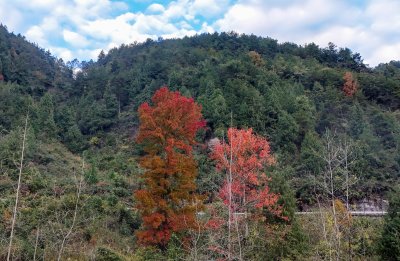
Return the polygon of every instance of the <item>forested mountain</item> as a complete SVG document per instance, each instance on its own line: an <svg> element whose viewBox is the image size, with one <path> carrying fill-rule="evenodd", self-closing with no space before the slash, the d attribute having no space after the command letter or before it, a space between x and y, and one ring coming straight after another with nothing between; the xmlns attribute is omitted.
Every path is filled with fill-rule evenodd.
<svg viewBox="0 0 400 261"><path fill-rule="evenodd" d="M54 259L58 257L87 260L154 260L186 258L187 247L179 243L180 238L177 234L165 249L139 247L135 234L142 224L133 193L143 187L143 168L139 166L139 160L147 151L135 138L139 127L138 107L148 101L164 85L201 105L206 125L197 135L194 156L197 163L196 193L202 195L205 206L217 204L218 192L225 178L216 168L216 161L210 156L212 142L229 140L227 128L249 129L269 142L274 164L265 168L271 190L278 195L284 219L269 218L268 240L257 239L245 241L254 247L246 253L245 260L284 260L316 258L329 259L335 244L316 239L317 227L310 228L314 221L294 217L294 211L328 205L331 197L351 205L364 199L383 200L400 182L400 61L395 61L372 68L364 64L360 54L331 44L322 48L314 44L300 46L290 43L279 43L273 39L233 33L204 34L181 39L159 40L123 45L100 54L97 61L67 63L54 57L47 51L7 31L6 27L0 25L0 188L1 196L0 257L5 259L8 247L25 121L27 119L26 144L15 236L12 251L15 260ZM357 260L376 259L379 253L380 222L354 218L354 227L363 229L351 232L354 237L351 250L335 250L349 253ZM350 235L342 232L343 240ZM329 178L328 168L333 169Z"/></svg>

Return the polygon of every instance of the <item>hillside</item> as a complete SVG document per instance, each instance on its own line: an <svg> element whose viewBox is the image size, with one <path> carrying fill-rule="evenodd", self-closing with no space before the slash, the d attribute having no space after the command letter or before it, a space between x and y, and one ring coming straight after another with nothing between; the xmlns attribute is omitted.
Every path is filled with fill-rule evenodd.
<svg viewBox="0 0 400 261"><path fill-rule="evenodd" d="M99 55L97 61L81 62L78 74L73 74L75 63L65 63L21 36L9 33L4 26L0 26L0 152L1 234L0 253L6 253L18 170L23 124L28 113L28 143L23 173L15 242L13 250L15 260L32 260L35 250L48 260L55 260L66 234L68 238L64 251L65 256L81 260L118 260L117 255L128 260L157 259L156 253L137 247L134 234L142 222L136 207L133 192L141 187L143 170L138 166L139 159L144 153L142 145L136 143L135 138L139 123L137 110L140 104L149 100L162 85L177 91L201 104L207 128L197 135L198 144L206 144L213 138L226 139L227 129L232 126L242 129L251 128L269 141L277 164L267 169L267 174L272 177L270 188L280 194L285 214L291 217L291 223L274 234L285 247L275 245L272 239L266 242L270 259L299 256L313 256L312 234L304 236L308 225L299 226L293 215L294 211L314 207L328 197L324 173L327 142L348 148L346 155L346 168L338 167L336 183L340 184L334 193L338 200L346 201L346 188L343 184L347 182L349 204L354 204L364 199L383 200L400 182L400 62L395 61L372 68L364 64L360 55L346 48L339 48L332 44L324 49L312 43L302 47L291 43L279 43L273 39L233 33L207 34L179 39L151 41L124 45ZM197 192L205 196L207 204L213 202L224 179L215 169L215 162L208 158L211 149L200 145L194 148L198 167ZM367 242L356 250L365 255L377 255L371 247L373 243ZM361 224L365 228L382 225L371 225L368 220ZM75 222L74 213L78 208L80 212ZM170 259L178 258L170 251ZM343 180L344 171L349 179Z"/></svg>

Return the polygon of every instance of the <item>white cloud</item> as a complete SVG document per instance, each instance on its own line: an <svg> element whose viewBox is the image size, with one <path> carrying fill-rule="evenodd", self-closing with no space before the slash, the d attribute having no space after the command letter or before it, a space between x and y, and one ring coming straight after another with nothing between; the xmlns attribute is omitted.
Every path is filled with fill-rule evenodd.
<svg viewBox="0 0 400 261"><path fill-rule="evenodd" d="M160 4L152 4L147 8L147 12L148 11L152 13L157 13L164 12L165 10L164 6Z"/></svg>
<svg viewBox="0 0 400 261"><path fill-rule="evenodd" d="M50 10L57 6L59 4L66 1L50 0L36 0L24 1L18 0L15 2L21 2L31 9L41 9L41 10L45 9Z"/></svg>
<svg viewBox="0 0 400 261"><path fill-rule="evenodd" d="M215 29L211 26L204 22L202 25L200 32L201 33L214 33L215 31Z"/></svg>
<svg viewBox="0 0 400 261"><path fill-rule="evenodd" d="M218 20L215 25L220 31L229 31L233 30L242 33L254 33L260 35L266 35L274 37L278 37L279 40L284 41L297 40L302 34L318 30L313 28L330 21L335 20L340 24L346 19L347 14L353 14L349 17L357 16L357 12L344 8L340 1L308 0L306 1L296 1L288 6L274 5L269 3L269 1L243 1L232 6L222 19Z"/></svg>
<svg viewBox="0 0 400 261"><path fill-rule="evenodd" d="M229 4L229 0L195 0L191 6L190 7L190 12L194 14L198 14L203 16L206 17L213 17L222 13L226 10Z"/></svg>
<svg viewBox="0 0 400 261"><path fill-rule="evenodd" d="M60 58L61 58L65 61L70 61L74 59L75 58L73 54L69 49L65 48L63 48L51 46L49 48L53 54Z"/></svg>
<svg viewBox="0 0 400 261"><path fill-rule="evenodd" d="M23 15L18 8L14 7L10 2L12 1L3 0L0 0L0 23L2 23L6 25L10 31L18 31L18 30L23 22L24 22Z"/></svg>
<svg viewBox="0 0 400 261"><path fill-rule="evenodd" d="M88 57L88 59L98 60L97 59L97 58L102 49L100 48L96 48L98 49L81 49L77 50L76 54L80 57Z"/></svg>
<svg viewBox="0 0 400 261"><path fill-rule="evenodd" d="M83 36L75 32L63 29L63 37L66 42L75 47L84 47L88 45L89 45L89 41Z"/></svg>
<svg viewBox="0 0 400 261"><path fill-rule="evenodd" d="M376 50L373 52L369 58L370 61L374 62L375 65L379 62L385 61L396 60L400 61L400 43L396 43L398 44L385 45L381 46Z"/></svg>
<svg viewBox="0 0 400 261"><path fill-rule="evenodd" d="M26 33L26 37L32 41L40 45L46 46L48 43L46 39L45 33L43 31L41 27L37 26L32 26Z"/></svg>

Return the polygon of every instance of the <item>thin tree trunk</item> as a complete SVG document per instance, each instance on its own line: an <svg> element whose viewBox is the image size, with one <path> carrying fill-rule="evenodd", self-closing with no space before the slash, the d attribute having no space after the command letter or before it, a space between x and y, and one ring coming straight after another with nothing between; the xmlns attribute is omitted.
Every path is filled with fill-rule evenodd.
<svg viewBox="0 0 400 261"><path fill-rule="evenodd" d="M237 214L235 218L235 223L237 235L238 240L239 254L239 261L240 261L244 260L242 258L242 253L241 240L239 228Z"/></svg>
<svg viewBox="0 0 400 261"><path fill-rule="evenodd" d="M64 237L62 242L60 248L57 261L60 261L61 259L65 243L68 238L72 232L75 225L77 215L78 211L78 207L81 191L83 179L84 161L83 159L82 168L82 174L79 182L77 185L77 197L75 202L75 206L72 224L67 233Z"/></svg>
<svg viewBox="0 0 400 261"><path fill-rule="evenodd" d="M13 240L15 223L16 223L17 214L17 210L19 198L19 193L20 189L22 172L25 149L26 136L27 132L28 119L28 115L27 113L25 120L25 125L23 135L22 147L20 161L19 169L19 173L17 187L15 203L13 213L12 224L11 229L10 238L7 256L7 261L9 261L11 257L12 242Z"/></svg>
<svg viewBox="0 0 400 261"><path fill-rule="evenodd" d="M335 231L335 235L337 242L336 251L337 251L336 255L336 259L339 260L340 252L340 237L338 225L337 221L336 210L335 201L334 190L333 171L331 163L332 164L330 161L329 165L331 192L331 196L333 215Z"/></svg>
<svg viewBox="0 0 400 261"><path fill-rule="evenodd" d="M329 187L329 192L331 195L331 202L332 206L333 216L335 235L336 243L335 241L336 255L336 260L339 260L340 252L340 237L336 213L335 199L334 178L334 167L333 165L335 160L337 160L337 152L333 146L332 141L333 143L333 138L330 137L328 132L327 137L327 142L326 146L327 146L326 160L328 167L329 183L330 189Z"/></svg>
<svg viewBox="0 0 400 261"><path fill-rule="evenodd" d="M228 190L229 202L228 225L228 260L230 261L231 259L231 230L232 210L232 166L233 156L232 139L232 135L231 133L230 140L230 153L229 172ZM233 122L232 115L232 111L231 113L231 128L232 126Z"/></svg>
<svg viewBox="0 0 400 261"><path fill-rule="evenodd" d="M243 206L245 206L244 212L245 214L245 237L246 239L249 235L248 223L247 216L248 218L247 214L246 199L246 188L244 188L243 191Z"/></svg>
<svg viewBox="0 0 400 261"><path fill-rule="evenodd" d="M330 240L329 242L328 240L326 226L325 221L326 223L326 218L323 213L319 198L318 194L317 196L316 188L315 188L317 183L316 182L316 178L314 175L314 192L318 206L319 211L320 219L322 226L323 236L326 243L327 241L327 243L329 247L329 260L332 260L332 248Z"/></svg>
<svg viewBox="0 0 400 261"><path fill-rule="evenodd" d="M345 139L343 146L344 150L343 152L345 173L346 175L346 205L347 211L346 215L348 223L347 231L348 243L348 260L352 260L351 238L350 233L350 217L349 196L349 178L348 159L350 151L350 145Z"/></svg>
<svg viewBox="0 0 400 261"><path fill-rule="evenodd" d="M120 118L121 110L121 103L120 98L119 96L118 103L118 120Z"/></svg>
<svg viewBox="0 0 400 261"><path fill-rule="evenodd" d="M344 165L346 177L346 205L347 211L350 211L349 204L349 179L348 162L348 158L349 150L347 141L345 140L343 145L344 149L343 153L345 166Z"/></svg>
<svg viewBox="0 0 400 261"><path fill-rule="evenodd" d="M34 255L33 260L36 261L37 248L38 244L40 230L38 226L36 236L36 238L34 251Z"/></svg>
<svg viewBox="0 0 400 261"><path fill-rule="evenodd" d="M321 222L323 230L323 234L325 242L327 242L329 246L329 256L330 256L329 260L332 260L332 248L331 243L332 242L328 241L326 228L325 221L326 217L325 219L324 215L322 211L322 208L320 203L319 198L317 195L316 198L318 205L320 217L321 218Z"/></svg>

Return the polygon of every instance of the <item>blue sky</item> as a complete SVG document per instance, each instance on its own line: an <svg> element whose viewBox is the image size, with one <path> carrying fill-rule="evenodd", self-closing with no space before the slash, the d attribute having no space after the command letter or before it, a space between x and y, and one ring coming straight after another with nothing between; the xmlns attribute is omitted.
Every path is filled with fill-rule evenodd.
<svg viewBox="0 0 400 261"><path fill-rule="evenodd" d="M275 38L280 42L294 42L301 45L314 42L323 47L332 42L341 47L348 47L354 51L361 53L366 63L372 66L392 60L400 60L400 0L171 0L167 1L129 0L0 0L0 22L6 25L11 32L24 34L29 41L34 42L66 61L76 58L80 60L96 59L101 49L105 50L125 44L144 41L148 38L175 38L207 32L235 31L239 33L253 34Z"/></svg>

